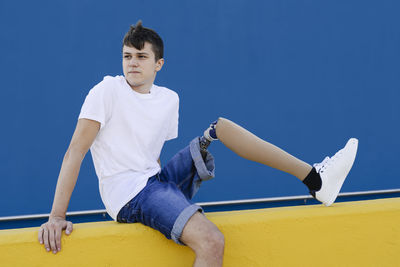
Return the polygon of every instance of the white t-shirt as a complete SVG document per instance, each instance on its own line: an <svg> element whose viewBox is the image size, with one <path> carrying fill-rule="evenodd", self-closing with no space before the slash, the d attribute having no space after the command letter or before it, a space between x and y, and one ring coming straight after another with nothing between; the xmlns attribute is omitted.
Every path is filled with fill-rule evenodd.
<svg viewBox="0 0 400 267"><path fill-rule="evenodd" d="M131 89L124 76L106 76L102 81L90 90L81 109L79 117L98 121L102 125L90 149L99 183L100 195L108 213L115 221L119 210L145 187L148 178L160 171L160 167L157 161L160 155L164 142L177 137L178 129L179 96L175 92L167 88L153 85L149 94L142 94Z"/></svg>

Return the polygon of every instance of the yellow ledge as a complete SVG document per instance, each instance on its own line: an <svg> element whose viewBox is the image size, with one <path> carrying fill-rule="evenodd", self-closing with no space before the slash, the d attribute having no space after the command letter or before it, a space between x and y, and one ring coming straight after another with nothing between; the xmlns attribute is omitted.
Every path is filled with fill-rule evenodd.
<svg viewBox="0 0 400 267"><path fill-rule="evenodd" d="M393 198L355 202L337 203L330 207L317 206L301 206L239 211L208 213L207 217L217 225L224 234L226 242L224 266L238 266L242 267L255 266L400 266L400 198ZM162 234L140 224L120 224L115 222L75 223L74 230L70 236L62 235L62 251L54 255L37 242L38 227L0 231L0 252L1 266L175 266L191 266L195 254L187 247L177 245L173 241L165 239Z"/></svg>

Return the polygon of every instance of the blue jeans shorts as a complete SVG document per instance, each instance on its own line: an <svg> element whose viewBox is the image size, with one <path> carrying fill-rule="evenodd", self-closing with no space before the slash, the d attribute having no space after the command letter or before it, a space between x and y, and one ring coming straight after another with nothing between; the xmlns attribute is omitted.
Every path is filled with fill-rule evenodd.
<svg viewBox="0 0 400 267"><path fill-rule="evenodd" d="M201 207L191 202L191 200L198 190L202 181L208 180L214 177L214 158L208 151L204 160L200 152L199 139L197 136L190 144L181 150L164 166L160 172L149 178L145 188L141 191L120 210L117 216L117 221L123 223L132 223L139 222L159 231L169 239L173 239L176 243L184 245L180 240L183 229L189 219L198 211L203 212Z"/></svg>

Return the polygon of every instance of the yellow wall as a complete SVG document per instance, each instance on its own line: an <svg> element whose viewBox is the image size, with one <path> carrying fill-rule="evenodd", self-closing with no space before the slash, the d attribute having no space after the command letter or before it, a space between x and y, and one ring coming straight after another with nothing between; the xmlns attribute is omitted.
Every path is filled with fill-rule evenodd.
<svg viewBox="0 0 400 267"><path fill-rule="evenodd" d="M301 206L240 211L208 213L207 217L215 223L225 235L226 243L224 266L387 266L400 266L400 198L338 203L330 207L317 206ZM62 235L62 251L56 255L46 252L43 246L37 242L37 228L16 229L0 231L0 266L175 266L191 266L195 256L189 248L177 245L173 241L165 239L163 235L140 224L121 224L114 222L97 222L91 223L74 224L74 230L70 236Z"/></svg>

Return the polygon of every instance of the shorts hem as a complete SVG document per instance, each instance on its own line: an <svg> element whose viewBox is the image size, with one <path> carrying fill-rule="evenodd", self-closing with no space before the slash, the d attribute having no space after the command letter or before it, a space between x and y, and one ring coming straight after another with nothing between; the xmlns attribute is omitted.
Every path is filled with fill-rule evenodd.
<svg viewBox="0 0 400 267"><path fill-rule="evenodd" d="M186 245L183 243L179 240L182 234L183 229L187 223L190 218L198 211L203 212L203 209L199 206L195 204L192 204L184 209L180 214L176 220L173 226L173 228L171 232L171 237L176 243L182 245Z"/></svg>
<svg viewBox="0 0 400 267"><path fill-rule="evenodd" d="M197 137L190 142L190 153L198 174L201 180L204 181L212 179L215 176L214 171L215 167L214 163L214 159L212 155L207 150L206 153L206 162L204 162L203 158L200 152L199 138Z"/></svg>

